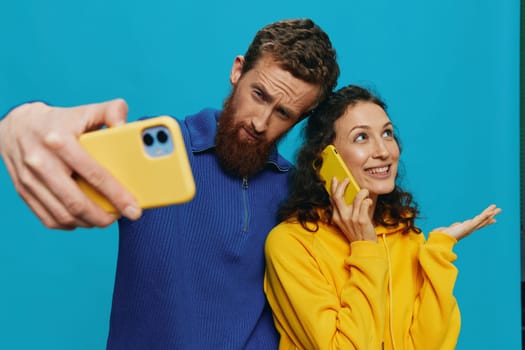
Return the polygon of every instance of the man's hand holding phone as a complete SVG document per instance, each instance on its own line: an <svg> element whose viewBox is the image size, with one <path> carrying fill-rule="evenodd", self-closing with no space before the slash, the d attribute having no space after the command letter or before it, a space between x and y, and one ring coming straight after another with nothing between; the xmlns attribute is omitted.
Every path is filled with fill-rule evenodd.
<svg viewBox="0 0 525 350"><path fill-rule="evenodd" d="M118 217L106 212L91 201L78 187L70 175L74 173L88 179L93 186L113 203L119 213L131 219L139 218L142 212L132 194L128 191L103 167L94 160L79 144L78 137L84 132L97 129L104 125L110 127L125 123L128 110L126 102L121 99L69 108L52 107L40 102L23 104L10 111L0 123L0 151L17 192L47 228L72 229L79 227L102 227L110 225Z"/></svg>

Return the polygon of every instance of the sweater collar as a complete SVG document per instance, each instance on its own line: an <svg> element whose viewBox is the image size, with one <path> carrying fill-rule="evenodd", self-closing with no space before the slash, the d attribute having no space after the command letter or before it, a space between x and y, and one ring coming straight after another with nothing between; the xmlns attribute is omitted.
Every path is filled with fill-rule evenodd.
<svg viewBox="0 0 525 350"><path fill-rule="evenodd" d="M380 236L384 234L388 235L402 232L406 227L406 224L400 222L397 226L393 227L387 227L380 225L375 227L375 230L378 236Z"/></svg>
<svg viewBox="0 0 525 350"><path fill-rule="evenodd" d="M200 153L215 148L215 135L217 131L217 125L221 112L220 110L212 109L204 109L198 113L187 117L183 120L189 131L191 150L194 153ZM267 162L267 164L271 164L278 170L282 172L288 172L293 165L284 158L274 149L271 153Z"/></svg>

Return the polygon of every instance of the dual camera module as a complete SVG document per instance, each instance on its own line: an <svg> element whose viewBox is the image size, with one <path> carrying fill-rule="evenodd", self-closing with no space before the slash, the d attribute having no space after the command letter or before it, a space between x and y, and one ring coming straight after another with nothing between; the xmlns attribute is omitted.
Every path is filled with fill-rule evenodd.
<svg viewBox="0 0 525 350"><path fill-rule="evenodd" d="M162 126L158 126L145 129L142 133L142 141L144 145L145 152L152 157L159 157L168 155L173 152L173 142L171 137L170 132L166 127Z"/></svg>

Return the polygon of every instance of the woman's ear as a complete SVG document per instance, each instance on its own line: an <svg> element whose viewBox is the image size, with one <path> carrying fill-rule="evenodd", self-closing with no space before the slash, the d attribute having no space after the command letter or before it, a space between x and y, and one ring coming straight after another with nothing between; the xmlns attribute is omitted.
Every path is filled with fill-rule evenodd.
<svg viewBox="0 0 525 350"><path fill-rule="evenodd" d="M243 56L239 55L240 56L236 56L234 61L232 67L230 75L230 84L235 85L238 81L242 74L242 72L243 66L245 61Z"/></svg>

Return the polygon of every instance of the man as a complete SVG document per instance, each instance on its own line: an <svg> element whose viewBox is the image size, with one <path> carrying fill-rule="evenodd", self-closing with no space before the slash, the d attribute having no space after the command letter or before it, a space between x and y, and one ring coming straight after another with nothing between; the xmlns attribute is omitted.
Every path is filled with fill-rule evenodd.
<svg viewBox="0 0 525 350"><path fill-rule="evenodd" d="M119 220L119 251L108 342L108 349L277 349L278 339L262 288L264 269L263 245L267 234L276 223L277 206L286 194L287 171L292 166L276 152L276 144L289 129L308 114L335 87L339 71L334 50L326 33L310 20L285 20L268 25L257 33L245 55L235 58L230 75L232 90L221 111L206 109L180 121L197 188L196 197L189 203L140 212L132 196L78 146L76 139L81 133L105 125L112 126L123 122L127 113L126 104L120 100L68 109L53 108L40 103L23 105L10 112L0 124L0 150L18 192L47 227L64 229L108 225L117 218L104 212L85 197L70 178L74 172L82 176L108 198L125 218Z"/></svg>

